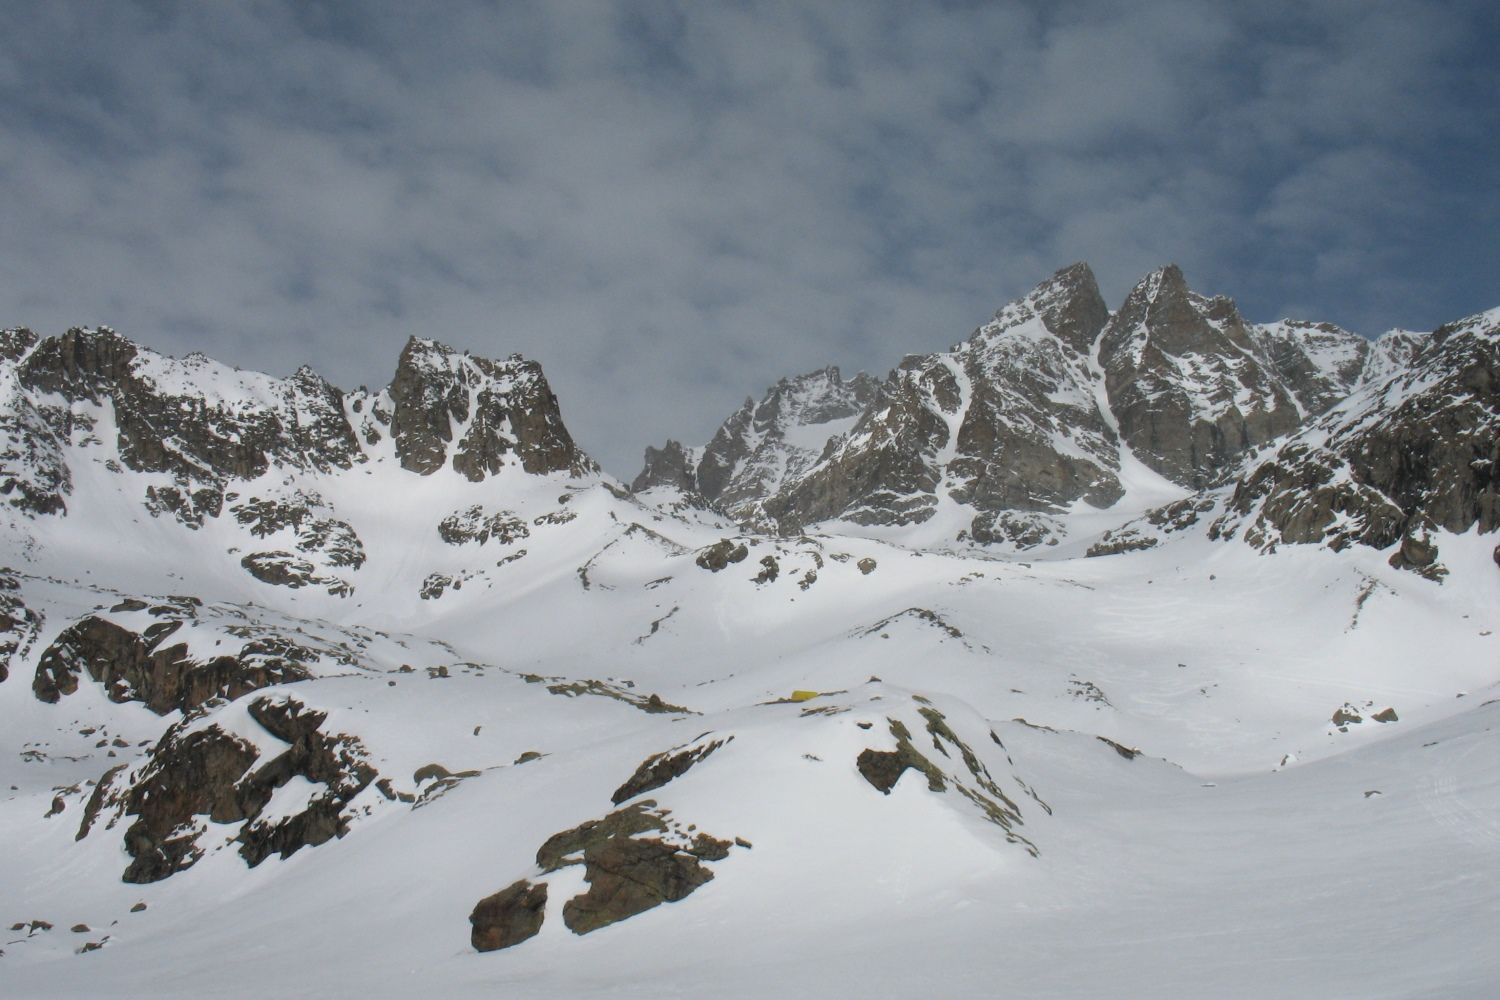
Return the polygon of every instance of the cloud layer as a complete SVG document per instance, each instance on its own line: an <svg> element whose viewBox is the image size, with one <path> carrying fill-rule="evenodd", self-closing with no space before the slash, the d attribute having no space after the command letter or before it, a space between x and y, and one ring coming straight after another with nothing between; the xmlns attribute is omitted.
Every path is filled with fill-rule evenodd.
<svg viewBox="0 0 1500 1000"><path fill-rule="evenodd" d="M308 362L342 385L384 384L407 335L429 336L491 356L518 351L543 361L577 438L612 471L629 477L645 443L703 439L730 408L777 377L830 363L882 372L903 355L958 341L995 307L1074 259L1090 260L1113 303L1148 269L1176 260L1200 290L1233 294L1252 319L1290 314L1335 321L1367 334L1398 325L1424 328L1500 302L1500 67L1494 58L1500 20L1485 3L1029 4L445 3L15 4L0 8L0 195L0 325L28 324L43 332L99 322L172 354L199 349L232 363L283 373Z"/></svg>

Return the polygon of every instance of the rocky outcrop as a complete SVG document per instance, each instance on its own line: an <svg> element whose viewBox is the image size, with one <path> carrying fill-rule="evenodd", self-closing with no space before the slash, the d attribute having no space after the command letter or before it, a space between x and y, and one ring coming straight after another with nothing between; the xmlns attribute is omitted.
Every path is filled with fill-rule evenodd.
<svg viewBox="0 0 1500 1000"><path fill-rule="evenodd" d="M647 758L636 770L611 796L612 803L618 805L636 796L662 787L685 774L688 770L733 739L732 735L720 740L705 741L709 734L705 734L693 742Z"/></svg>
<svg viewBox="0 0 1500 1000"><path fill-rule="evenodd" d="M10 572L0 570L0 683L9 677L11 665L24 659L32 649L44 620L42 614L26 605L22 596L19 580Z"/></svg>
<svg viewBox="0 0 1500 1000"><path fill-rule="evenodd" d="M169 732L152 751L150 764L124 795L124 813L135 818L124 834L125 850L131 859L121 878L128 883L156 882L191 866L204 855L198 841L204 831L195 818L202 816L215 823L241 822L248 813L238 782L258 756L252 744L216 728L187 732Z"/></svg>
<svg viewBox="0 0 1500 1000"><path fill-rule="evenodd" d="M285 531L291 535L298 552L310 558L315 558L325 566L357 570L366 560L363 543L351 525L337 518L321 496L312 491L296 490L284 496L254 497L230 506L230 513L257 538L271 537Z"/></svg>
<svg viewBox="0 0 1500 1000"><path fill-rule="evenodd" d="M874 788L887 796L909 769L923 776L930 791L941 793L951 789L979 810L986 819L1002 829L1007 841L1021 845L1034 857L1039 853L1035 845L1017 831L1023 822L1019 805L1006 794L977 753L956 733L946 716L919 697L917 714L934 750L941 755L942 763L920 750L907 723L895 716L886 719L889 732L896 744L893 750L864 749L855 758L858 773ZM989 738L998 745L1000 740L991 732ZM1034 796L1030 789L1023 785L1023 789Z"/></svg>
<svg viewBox="0 0 1500 1000"><path fill-rule="evenodd" d="M541 876L517 881L479 902L470 915L472 947L481 952L512 947L538 934L544 920L549 885L541 879L566 867L583 866L587 890L568 899L561 909L565 927L581 936L664 904L679 901L713 879L713 873L704 863L727 859L733 844L691 827L685 828L653 800L644 800L550 837L537 851L536 862ZM748 842L735 840L738 845L749 848Z"/></svg>
<svg viewBox="0 0 1500 1000"><path fill-rule="evenodd" d="M478 903L471 914L471 944L477 952L487 952L511 947L535 936L540 930L544 919L547 896L547 884L538 884L522 879Z"/></svg>
<svg viewBox="0 0 1500 1000"><path fill-rule="evenodd" d="M661 449L648 446L645 451L645 458L643 468L630 485L632 493L641 493L655 489L667 489L688 496L698 496L697 469L697 455L674 440L667 440Z"/></svg>
<svg viewBox="0 0 1500 1000"><path fill-rule="evenodd" d="M1345 402L1246 473L1229 498L1227 513L1212 525L1213 537L1241 537L1260 548L1282 543L1322 543L1338 549L1354 542L1382 549L1403 541L1398 564L1436 573L1423 537L1434 528L1461 533L1476 527L1482 534L1500 529L1500 483L1495 472L1500 459L1500 310L1494 310L1437 329L1406 370L1381 382L1368 383Z"/></svg>
<svg viewBox="0 0 1500 1000"><path fill-rule="evenodd" d="M481 505L475 505L467 509L450 514L439 523L438 532L443 541L451 545L459 545L471 542L483 544L493 539L499 544L506 545L529 537L530 531L525 521L508 510L489 510Z"/></svg>
<svg viewBox="0 0 1500 1000"><path fill-rule="evenodd" d="M835 366L780 380L768 389L759 402L751 398L725 420L704 448L690 450L671 440L661 449L647 448L646 465L631 487L638 492L666 487L692 503L698 500L742 524L758 529L775 530L763 507L766 500L819 459L830 441L849 429L876 397L877 381L862 372L846 380Z"/></svg>
<svg viewBox="0 0 1500 1000"><path fill-rule="evenodd" d="M303 847L320 845L347 832L348 817L345 810L349 803L378 777L360 741L351 735L323 732L327 713L308 709L291 698L261 697L249 705L249 714L266 732L290 746L248 775L241 783L248 818L237 837L240 854L252 868L273 854L285 859ZM300 810L285 816L268 817L261 815L273 792L297 776L325 787L311 796Z"/></svg>
<svg viewBox="0 0 1500 1000"><path fill-rule="evenodd" d="M1280 322L1249 327L1251 338L1261 354L1308 414L1322 414L1348 395L1360 381L1370 349L1370 341L1332 324L1290 320Z"/></svg>
<svg viewBox="0 0 1500 1000"><path fill-rule="evenodd" d="M540 366L515 356L501 363L458 353L431 341L413 339L402 353L394 379L386 391L344 394L306 366L286 379L233 369L196 354L180 359L166 357L104 328L75 328L58 337L40 338L26 329L0 331L0 497L29 516L66 513L79 461L91 461L113 472L142 474L121 482L151 514L197 529L228 510L258 538L291 527L299 554L326 576L330 565L357 569L364 556L355 531L315 496L293 488L284 494L241 497L237 485L278 471L289 488L299 473L334 473L387 455L408 470L426 474L449 466L475 483L512 464L527 473L593 474L598 467L573 444Z"/></svg>
<svg viewBox="0 0 1500 1000"><path fill-rule="evenodd" d="M1205 298L1190 290L1179 268L1172 264L1146 277L1134 288L1102 333L1099 350L1109 404L1125 441L1146 465L1184 487L1204 488L1221 480L1242 454L1296 429L1302 420L1299 405L1273 366L1261 356L1250 329L1228 297Z"/></svg>
<svg viewBox="0 0 1500 1000"><path fill-rule="evenodd" d="M176 360L143 349L108 328L73 329L59 337L42 339L18 366L20 384L33 392L58 396L68 401L111 406L120 461L132 470L169 473L188 483L220 483L227 478L252 479L273 465L320 470L350 467L358 456L358 448L342 411L342 393L306 367L287 379L231 370L198 354ZM77 428L77 414L70 408L44 406L42 412L57 434L68 439Z"/></svg>
<svg viewBox="0 0 1500 1000"><path fill-rule="evenodd" d="M253 739L215 723L177 723L152 749L145 763L131 769L116 768L99 780L77 837L88 837L101 813L115 812L104 829L130 819L124 835L124 849L131 859L122 876L127 883L157 882L190 867L216 845L213 837L205 845L206 823L240 826L230 842L239 844L239 853L252 868L274 854L284 858L307 846L315 846L346 833L351 814L347 806L378 777L357 737L323 732L327 713L311 710L293 699L267 695L251 703L248 716L259 726ZM318 787L296 805L274 816L265 812L275 792L296 777ZM287 749L268 757L260 748L280 741Z"/></svg>
<svg viewBox="0 0 1500 1000"><path fill-rule="evenodd" d="M979 533L989 531L996 511L1055 511L1079 499L1105 507L1121 495L1115 434L1097 405L1089 350L1109 315L1091 270L1081 263L1059 272L1028 295L998 311L995 318L950 352L906 358L882 385L877 396L846 435L831 442L819 462L765 504L784 532L827 519L842 518L865 524L904 524L925 521L936 509L941 495L980 513Z"/></svg>
<svg viewBox="0 0 1500 1000"><path fill-rule="evenodd" d="M139 702L158 714L191 711L213 699L234 699L264 687L307 679L307 663L316 661L319 654L274 636L248 634L235 652L203 659L190 656L187 643L172 640L197 614L196 598L181 598L151 606L139 601L124 602L108 614L89 615L64 628L39 658L32 686L37 699L51 704L76 691L83 676L102 685L108 697L117 703Z"/></svg>
<svg viewBox="0 0 1500 1000"><path fill-rule="evenodd" d="M426 475L448 466L477 483L512 464L531 474L566 472L576 476L597 472L597 466L577 448L562 421L559 406L538 363L513 355L503 363L459 353L434 341L412 338L402 351L394 378L385 392L369 399L359 398L354 412L365 414L360 426L367 443L389 433L402 468Z"/></svg>
<svg viewBox="0 0 1500 1000"><path fill-rule="evenodd" d="M696 565L711 572L720 572L731 564L740 562L747 558L749 550L746 545L731 539L723 539L701 549L695 559Z"/></svg>

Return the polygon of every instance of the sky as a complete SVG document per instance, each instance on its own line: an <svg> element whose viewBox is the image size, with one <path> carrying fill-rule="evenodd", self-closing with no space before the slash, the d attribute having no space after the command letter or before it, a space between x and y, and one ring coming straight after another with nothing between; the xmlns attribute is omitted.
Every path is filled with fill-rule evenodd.
<svg viewBox="0 0 1500 1000"><path fill-rule="evenodd" d="M385 385L408 336L428 337L492 358L516 352L541 361L576 440L612 473L630 479L647 444L702 443L739 403L781 377L830 365L882 374L905 356L959 342L997 308L1076 259L1090 262L1112 307L1151 269L1176 261L1199 292L1231 294L1249 320L1325 319L1370 336L1392 327L1426 329L1500 303L1500 6L1485 2L1253 2L836 3L317 2L58 2L0 4L0 323L54 334L76 325L108 325L152 348L283 374L308 363L344 388Z"/></svg>

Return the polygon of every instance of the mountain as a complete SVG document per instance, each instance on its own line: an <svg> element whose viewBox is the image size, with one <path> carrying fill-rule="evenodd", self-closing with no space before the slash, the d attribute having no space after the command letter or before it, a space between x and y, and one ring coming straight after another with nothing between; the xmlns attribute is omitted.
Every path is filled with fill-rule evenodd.
<svg viewBox="0 0 1500 1000"><path fill-rule="evenodd" d="M1440 576L1437 547L1429 540L1434 532L1490 534L1500 528L1500 482L1495 473L1500 456L1500 310L1493 310L1438 328L1394 375L1374 380L1246 471L1229 498L1227 514L1214 527L1215 536L1230 538L1242 531L1246 541L1263 548L1281 543L1319 543L1338 548L1357 542L1380 550L1401 542L1392 563Z"/></svg>
<svg viewBox="0 0 1500 1000"><path fill-rule="evenodd" d="M1328 324L1245 322L1229 299L1198 296L1170 266L1145 278L1112 314L1085 264L1063 269L949 350L908 357L882 381L827 369L784 380L734 414L704 447L656 447L629 491L579 449L539 365L517 357L495 362L413 338L384 389L344 392L306 368L284 379L160 354L107 329L0 332L0 924L0 975L8 995L185 996L323 992L364 996L870 995L1484 996L1499 978L1496 866L1500 494L1493 477L1500 431L1500 310L1367 342Z"/></svg>
<svg viewBox="0 0 1500 1000"><path fill-rule="evenodd" d="M831 368L783 379L770 387L758 403L749 398L721 426L705 447L691 451L671 440L660 449L647 449L646 465L631 485L637 493L663 486L709 504L740 523L775 530L763 509L764 501L820 459L829 441L847 431L876 395L876 382L862 372L845 381L837 368Z"/></svg>
<svg viewBox="0 0 1500 1000"><path fill-rule="evenodd" d="M632 486L640 493L666 486L669 493L645 497L658 504L683 496L751 528L792 534L823 524L847 530L925 527L923 543L975 544L1016 551L1057 544L1067 538L1069 511L1112 508L1130 490L1179 497L1228 482L1246 456L1329 410L1360 385L1405 368L1421 336L1395 331L1375 343L1332 325L1289 320L1260 325L1245 321L1230 298L1202 296L1189 288L1180 269L1171 264L1142 278L1117 312L1110 312L1086 263L1061 270L948 351L907 357L866 399L846 394L837 410L850 425L817 422L820 453L808 448L791 460L749 461L769 421L749 402L726 420L705 449L688 449L675 442L648 450L646 467ZM801 380L787 380L772 389L760 408L779 414L774 402ZM725 470L735 485L724 491Z"/></svg>

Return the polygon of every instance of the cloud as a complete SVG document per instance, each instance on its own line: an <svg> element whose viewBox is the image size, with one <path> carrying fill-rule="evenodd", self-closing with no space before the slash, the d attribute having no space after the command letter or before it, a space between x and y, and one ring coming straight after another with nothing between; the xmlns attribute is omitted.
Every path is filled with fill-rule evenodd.
<svg viewBox="0 0 1500 1000"><path fill-rule="evenodd" d="M164 3L13 5L0 10L0 31L14 42L0 59L0 318L51 333L77 323L108 323L152 346L284 373L309 362L342 385L383 384L407 335L431 336L484 354L524 353L543 361L576 436L615 473L630 476L642 446L669 436L702 440L737 402L782 375L831 363L883 372L904 354L957 341L996 307L1073 259L1090 259L1113 300L1150 268L1174 259L1203 290L1235 294L1253 319L1296 307L1371 333L1390 325L1429 326L1493 303L1497 208L1495 66L1484 46L1497 21L1483 4L1114 4L446 3L439 7L270 0L231 7Z"/></svg>

